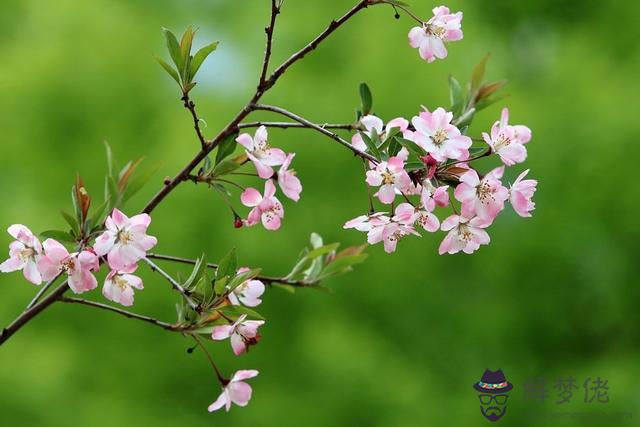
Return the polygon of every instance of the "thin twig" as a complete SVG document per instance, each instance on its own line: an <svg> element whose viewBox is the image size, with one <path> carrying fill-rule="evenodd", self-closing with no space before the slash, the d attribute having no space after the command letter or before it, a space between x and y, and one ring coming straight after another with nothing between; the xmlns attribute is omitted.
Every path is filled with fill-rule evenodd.
<svg viewBox="0 0 640 427"><path fill-rule="evenodd" d="M151 267L152 270L157 272L167 280L172 286L175 290L182 294L185 299L189 305L192 309L197 310L198 306L189 296L189 292L182 287L176 280L163 270L159 267L147 257L142 259Z"/></svg>
<svg viewBox="0 0 640 427"><path fill-rule="evenodd" d="M67 297L61 296L58 301L68 303L72 303L85 305L104 310L111 311L126 317L143 321L160 327L166 330L173 331L181 330L176 326L151 317L134 313L114 307L104 304L80 298Z"/></svg>
<svg viewBox="0 0 640 427"><path fill-rule="evenodd" d="M280 107L261 104L255 105L255 110L271 111L285 116L302 124L309 128L317 131L331 138L350 150L356 155L377 164L378 160L369 154L361 151L356 148L351 144L336 134L311 122L308 120Z"/></svg>
<svg viewBox="0 0 640 427"><path fill-rule="evenodd" d="M279 7L276 3L276 0L271 0L271 10L270 21L269 25L265 28L266 38L266 44L264 58L261 72L258 85L259 88L264 86L268 70L269 62L271 56L273 35L274 30L277 16L280 12Z"/></svg>
<svg viewBox="0 0 640 427"><path fill-rule="evenodd" d="M197 114L196 109L194 102L190 100L188 93L185 93L181 99L185 108L188 109L192 116L194 123L194 128L195 130L201 145L201 149L205 150L208 143L202 132L200 128L200 119Z"/></svg>
<svg viewBox="0 0 640 427"><path fill-rule="evenodd" d="M262 126L269 128L280 128L284 129L291 128L308 128L310 127L302 123L294 122L267 122L256 121L252 122L247 122L238 124L237 129L248 128L254 128ZM337 129L352 130L356 129L356 125L352 124L336 124L327 123L323 124L314 124L317 126L326 129Z"/></svg>
<svg viewBox="0 0 640 427"><path fill-rule="evenodd" d="M255 277L256 280L260 280L268 284L277 283L285 284L297 287L309 287L314 285L315 283L296 280L285 279L281 277L262 276L260 275ZM173 256L153 253L147 253L147 258L167 261L191 265L195 265L197 261L192 259ZM207 263L207 268L216 269L218 268L218 264L212 263Z"/></svg>
<svg viewBox="0 0 640 427"><path fill-rule="evenodd" d="M42 287L39 291L26 307L26 311L27 310L31 309L54 283L62 274L62 270L58 275L44 285Z"/></svg>
<svg viewBox="0 0 640 427"><path fill-rule="evenodd" d="M187 180L188 175L224 140L238 130L239 123L248 115L255 110L255 106L265 92L272 88L287 69L317 47L321 42L352 17L370 5L383 4L378 1L368 0L361 0L338 20L332 20L324 30L307 45L295 53L277 68L263 84L258 84L256 91L245 105L225 127L210 141L203 144L199 134L201 149L172 179L165 181L164 185L148 202L140 213L150 213L181 183ZM0 345L10 338L14 333L54 302L69 289L66 281L29 309L24 311L8 326L0 332ZM199 119L194 118L194 126L199 127ZM265 56L263 64L270 59ZM278 6L282 5L281 1Z"/></svg>
<svg viewBox="0 0 640 427"><path fill-rule="evenodd" d="M223 388L226 384L230 381L222 376L219 370L212 357L208 351L199 338L195 334L191 334L192 337L200 348L201 348L203 352L206 356L210 364L213 368L216 374L217 378Z"/></svg>

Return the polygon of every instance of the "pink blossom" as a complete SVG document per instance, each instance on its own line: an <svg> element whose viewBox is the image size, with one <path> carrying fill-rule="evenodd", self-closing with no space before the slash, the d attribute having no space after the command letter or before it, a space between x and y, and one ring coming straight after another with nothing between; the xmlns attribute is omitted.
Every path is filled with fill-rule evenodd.
<svg viewBox="0 0 640 427"><path fill-rule="evenodd" d="M276 189L272 180L267 180L265 183L264 195L261 195L255 188L247 188L241 195L241 201L245 206L254 208L250 212L246 221L246 226L252 226L256 224L261 220L264 227L268 230L275 230L279 229L281 225L281 221L284 216L284 210L282 205L278 199L274 196Z"/></svg>
<svg viewBox="0 0 640 427"><path fill-rule="evenodd" d="M268 137L266 126L260 126L256 131L253 139L249 134L245 133L239 135L236 139L246 150L247 156L253 163L257 171L260 178L267 179L273 175L273 171L272 166L282 165L286 158L286 154L280 149L270 147L267 141Z"/></svg>
<svg viewBox="0 0 640 427"><path fill-rule="evenodd" d="M235 288L228 296L228 297L232 305L244 305L248 307L253 307L257 306L262 302L260 298L265 290L265 285L260 280L252 279L244 282ZM243 267L237 270L238 274L249 271L249 268Z"/></svg>
<svg viewBox="0 0 640 427"><path fill-rule="evenodd" d="M247 315L243 315L238 318L236 322L231 325L220 325L213 328L212 335L212 340L224 340L230 337L230 341L234 354L237 356L247 351L250 346L258 343L260 336L256 330L265 323L264 321L246 320Z"/></svg>
<svg viewBox="0 0 640 427"><path fill-rule="evenodd" d="M523 162L526 158L527 152L524 145L530 141L531 137L531 130L527 127L523 125L508 125L509 112L507 108L503 108L500 121L496 121L492 127L491 134L483 133L483 138L490 147L494 153L498 154L504 164L508 166Z"/></svg>
<svg viewBox="0 0 640 427"><path fill-rule="evenodd" d="M364 115L359 122L364 128L363 133L370 137L371 137L374 129L382 142L384 142L390 134L391 129L395 128L399 128L401 132L405 132L409 124L407 120L401 117L395 118L388 122L385 127L382 119L373 115ZM352 136L352 145L357 149L361 151L366 151L367 147L360 133L357 133Z"/></svg>
<svg viewBox="0 0 640 427"><path fill-rule="evenodd" d="M15 240L9 246L9 258L0 265L0 272L4 273L22 270L25 278L30 282L37 285L41 284L42 278L40 273L37 267L37 263L41 255L42 250L42 246L40 242L30 230L26 226L19 224L13 224L8 228L8 232Z"/></svg>
<svg viewBox="0 0 640 427"><path fill-rule="evenodd" d="M468 149L472 146L472 141L469 137L462 135L459 129L450 122L453 118L453 113L445 111L442 107L439 107L432 113L427 110L412 118L412 123L416 130L413 134L413 141L429 153L436 161L441 162L449 159L464 160L468 158L469 154Z"/></svg>
<svg viewBox="0 0 640 427"><path fill-rule="evenodd" d="M232 402L239 406L246 406L251 398L252 392L251 387L243 381L257 376L259 371L255 370L240 370L235 373L231 379L223 388L222 392L216 401L211 404L208 408L209 413L210 412L216 411L224 406L227 412L230 410Z"/></svg>
<svg viewBox="0 0 640 427"><path fill-rule="evenodd" d="M410 46L419 49L419 53L421 58L431 63L437 58L442 59L446 57L448 53L444 42L461 40L463 37L463 33L461 29L462 12L451 14L449 9L444 6L440 6L433 9L434 16L421 26L417 26L411 29L408 35Z"/></svg>
<svg viewBox="0 0 640 427"><path fill-rule="evenodd" d="M469 219L463 216L453 215L442 221L441 229L449 232L442 242L439 248L439 255L446 253L453 254L462 251L468 254L472 253L482 245L486 245L490 242L490 238L488 234L484 229L489 225L489 222L476 217Z"/></svg>
<svg viewBox="0 0 640 427"><path fill-rule="evenodd" d="M454 197L462 203L462 214L469 218L475 215L484 220L492 222L501 210L504 209L504 203L509 197L509 192L507 188L503 186L500 180L503 176L504 166L495 169L490 172L481 179L475 170L471 169L463 174L460 178L460 184L455 188Z"/></svg>
<svg viewBox="0 0 640 427"><path fill-rule="evenodd" d="M389 223L390 219L386 214L386 212L380 212L369 215L362 215L355 218L346 222L343 227L345 229L349 229L353 228L359 231L366 232L370 231L373 227Z"/></svg>
<svg viewBox="0 0 640 427"><path fill-rule="evenodd" d="M369 244L375 244L382 241L383 243L385 252L390 253L394 252L398 241L407 235L411 234L420 236L411 225L407 225L392 221L383 221L382 218L388 218L386 217L382 217L374 223L368 233L367 239Z"/></svg>
<svg viewBox="0 0 640 427"><path fill-rule="evenodd" d="M144 289L142 279L137 276L131 274L136 270L137 266L136 264L132 264L132 265L122 270L111 270L107 276L102 291L103 295L108 299L114 302L122 304L124 306L131 306L134 301L134 293L133 288L140 290Z"/></svg>
<svg viewBox="0 0 640 427"><path fill-rule="evenodd" d="M417 208L409 203L403 203L397 206L393 220L394 221L403 225L412 226L417 223L426 231L431 232L437 231L440 227L440 223L437 217L432 213L422 208Z"/></svg>
<svg viewBox="0 0 640 427"><path fill-rule="evenodd" d="M532 179L522 180L529 173L529 168L522 173L518 177L514 183L510 188L510 201L517 214L523 217L531 217L531 211L535 209L535 203L531 200L537 188L537 180Z"/></svg>
<svg viewBox="0 0 640 427"><path fill-rule="evenodd" d="M445 207L449 205L449 199L448 186L435 187L429 180L424 180L422 184L421 194L421 203L425 210L430 212L434 210L436 206Z"/></svg>
<svg viewBox="0 0 640 427"><path fill-rule="evenodd" d="M107 255L108 263L112 270L118 270L123 271L130 266L146 256L146 252L157 244L157 239L146 234L149 225L151 221L150 215L144 214L140 214L129 218L118 209L114 209L110 217L107 218L105 222L106 231L97 238L94 247L97 255L102 256Z"/></svg>
<svg viewBox="0 0 640 427"><path fill-rule="evenodd" d="M44 253L38 261L37 266L42 276L42 279L46 281L52 280L60 273L64 271L68 276L68 284L74 293L83 293L97 288L97 281L91 272L99 270L98 256L91 250L84 250L80 252L69 253L67 249L61 244L55 240L48 239L43 242Z"/></svg>
<svg viewBox="0 0 640 427"><path fill-rule="evenodd" d="M280 168L277 175L278 177L278 183L282 191L288 198L297 202L299 200L302 189L301 183L294 170L289 168L290 165L296 153L289 153L284 162Z"/></svg>
<svg viewBox="0 0 640 427"><path fill-rule="evenodd" d="M402 192L408 189L411 183L410 177L404 169L404 161L395 156L386 161L380 162L374 169L367 171L367 175L366 182L371 186L380 186L379 191L375 194L382 203L387 204L391 204L395 198L396 190Z"/></svg>

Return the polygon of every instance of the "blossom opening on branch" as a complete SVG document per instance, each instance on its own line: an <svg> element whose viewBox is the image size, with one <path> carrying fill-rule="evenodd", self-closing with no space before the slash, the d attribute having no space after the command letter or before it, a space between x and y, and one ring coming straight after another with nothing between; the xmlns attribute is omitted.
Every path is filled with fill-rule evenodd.
<svg viewBox="0 0 640 427"><path fill-rule="evenodd" d="M27 227L21 224L13 224L8 228L8 232L15 240L9 246L9 258L0 265L0 272L4 273L22 270L25 278L32 283L38 285L42 282L42 277L37 267L37 263L41 255L42 249L41 243Z"/></svg>
<svg viewBox="0 0 640 427"><path fill-rule="evenodd" d="M490 225L488 221L475 217L470 219L459 215L452 215L443 221L441 227L443 231L450 231L441 243L439 250L440 255L446 253L453 254L462 251L467 254L471 254L481 246L490 243L490 238L488 234L484 229Z"/></svg>
<svg viewBox="0 0 640 427"><path fill-rule="evenodd" d="M495 122L491 129L491 134L483 133L483 138L487 144L491 147L492 151L497 154L505 165L510 166L525 161L527 154L527 149L523 146L531 140L531 131L527 126L521 125L508 125L509 113L508 108L504 108L501 115L501 119Z"/></svg>
<svg viewBox="0 0 640 427"><path fill-rule="evenodd" d="M212 340L224 340L228 338L230 339L231 346L235 355L238 356L247 351L250 346L258 343L260 336L256 330L265 323L264 321L250 320L246 320L247 315L242 315L231 325L223 325L215 326L212 331Z"/></svg>
<svg viewBox="0 0 640 427"><path fill-rule="evenodd" d="M114 302L122 304L124 306L129 306L133 305L134 299L134 293L133 288L140 290L144 289L142 279L132 274L136 269L138 265L134 264L122 270L111 270L105 280L102 292L104 297Z"/></svg>
<svg viewBox="0 0 640 427"><path fill-rule="evenodd" d="M294 170L289 168L292 161L295 156L295 153L289 153L278 171L277 176L278 177L277 181L282 191L288 198L297 202L300 198L300 194L302 190L302 185Z"/></svg>
<svg viewBox="0 0 640 427"><path fill-rule="evenodd" d="M442 162L448 159L465 160L469 157L469 149L472 145L472 141L469 137L462 135L459 129L451 123L453 117L453 113L445 111L442 107L439 107L431 113L427 110L412 118L412 123L416 130L412 136L414 142L426 151L438 162Z"/></svg>
<svg viewBox="0 0 640 427"><path fill-rule="evenodd" d="M285 152L280 149L270 147L267 141L268 137L268 133L265 126L260 126L256 131L253 139L248 133L243 133L236 138L236 141L246 149L247 156L254 164L260 178L265 179L272 177L273 173L272 166L277 166L283 164L286 158Z"/></svg>
<svg viewBox="0 0 640 427"><path fill-rule="evenodd" d="M400 157L394 156L387 161L383 161L376 165L374 169L367 171L366 176L366 182L371 186L380 187L378 192L375 194L382 203L387 204L391 204L394 200L396 195L396 191L403 192L409 188L411 181L409 176L404 169L404 162Z"/></svg>
<svg viewBox="0 0 640 427"><path fill-rule="evenodd" d="M118 209L114 209L111 215L106 219L105 223L106 231L97 238L94 247L95 252L99 256L107 255L108 263L112 270L121 270L123 271L146 256L146 252L157 244L157 239L152 236L148 236L146 232L151 220L150 216L146 214L140 214L129 218Z"/></svg>
<svg viewBox="0 0 640 427"><path fill-rule="evenodd" d="M509 192L507 188L503 186L500 180L504 172L504 166L493 169L493 170L480 179L477 172L471 169L460 177L460 183L456 188L454 194L456 199L462 203L462 214L469 218L476 216L491 223L504 208L504 203L509 197Z"/></svg>
<svg viewBox="0 0 640 427"><path fill-rule="evenodd" d="M245 223L249 227L254 225L261 221L266 230L275 230L279 229L281 225L281 221L284 216L284 209L281 203L275 196L276 188L272 180L267 180L265 183L264 195L261 195L258 190L251 188L247 188L241 195L241 201L245 206L254 208L250 212Z"/></svg>
<svg viewBox="0 0 640 427"><path fill-rule="evenodd" d="M519 175L513 185L511 186L509 191L511 204L517 214L523 217L531 217L531 211L535 209L535 203L531 200L537 188L537 180L531 179L522 179L529 173L529 168Z"/></svg>
<svg viewBox="0 0 640 427"><path fill-rule="evenodd" d="M261 280L251 279L242 283L230 292L228 296L230 302L234 305L244 305L248 307L254 307L259 305L262 301L260 298L265 290L265 286ZM237 270L238 275L251 270L243 266Z"/></svg>
<svg viewBox="0 0 640 427"><path fill-rule="evenodd" d="M462 12L451 14L449 8L445 6L440 6L432 9L434 16L420 26L413 27L408 34L409 43L411 47L419 49L420 57L430 63L437 59L444 59L448 54L445 42L461 40L464 36L461 27L461 23L463 16Z"/></svg>
<svg viewBox="0 0 640 427"><path fill-rule="evenodd" d="M252 392L251 386L243 381L255 377L259 374L257 370L240 370L235 373L231 379L223 388L222 392L216 401L211 404L208 408L209 413L224 407L227 412L231 409L232 402L239 406L246 406L251 398Z"/></svg>
<svg viewBox="0 0 640 427"><path fill-rule="evenodd" d="M44 254L38 261L38 268L42 276L42 280L48 281L52 280L59 274L64 271L68 276L68 284L72 291L77 294L86 292L97 288L97 280L91 272L99 271L99 262L98 257L93 251L88 249L80 252L69 253L65 247L54 239L48 239L43 242Z"/></svg>

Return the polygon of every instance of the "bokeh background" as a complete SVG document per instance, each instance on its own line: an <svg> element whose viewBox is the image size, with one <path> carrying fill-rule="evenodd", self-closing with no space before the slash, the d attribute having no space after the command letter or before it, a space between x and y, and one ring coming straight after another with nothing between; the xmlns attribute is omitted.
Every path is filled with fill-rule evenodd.
<svg viewBox="0 0 640 427"><path fill-rule="evenodd" d="M260 346L241 358L234 358L226 342L209 346L226 373L242 367L260 369L250 406L225 413L207 414L206 407L220 392L203 355L185 353L190 341L144 324L80 306L54 305L0 348L0 424L9 426L260 425L349 426L485 425L472 385L486 368L502 368L514 385L504 426L579 426L585 419L553 419L554 412L631 413L630 420L590 418L589 425L637 425L640 405L640 292L638 287L639 187L636 182L639 70L637 18L640 8L637 2L555 1L521 2L450 1L452 10L464 10L464 40L451 45L449 59L428 65L406 43L406 33L413 24L406 16L396 22L389 6L367 9L291 70L264 99L317 121L349 122L358 103L357 84L366 80L374 93L374 111L384 119L415 114L420 106L448 105L447 74L466 82L473 65L490 51L489 79L507 78L512 120L534 129L526 166L540 182L534 218L522 220L508 209L490 229L492 243L472 256L437 256L441 234L404 240L395 254L386 255L380 246L369 248L370 259L353 273L328 282L334 293L269 291L260 310L268 320ZM189 24L199 27L197 45L216 39L222 43L203 68L193 96L210 137L233 116L253 92L262 56L269 1L5 0L0 17L0 109L2 206L0 224L23 223L38 231L64 227L59 208L70 208L69 190L78 171L99 199L105 170L103 140L108 140L120 165L137 156L160 168L152 181L127 207L135 213L160 186L164 176L174 174L198 149L190 118L180 103L176 86L152 59L153 52L166 57L160 26L180 32ZM305 186L300 203L286 203L286 219L280 233L270 233L259 227L235 230L228 210L213 191L191 185L180 187L155 211L151 231L160 238L157 251L195 258L204 250L215 260L236 245L243 265L262 266L268 274L286 274L312 230L345 245L361 244L365 235L340 226L368 208L360 163L342 148L314 132L295 130L271 131L271 142L297 154L294 165ZM272 64L278 64L356 1L306 2L287 0L278 24ZM161 279L144 272L146 289L136 295L135 311L174 320L176 296ZM37 291L18 274L1 276L0 324L8 324ZM609 380L609 404L583 403L582 382L589 377ZM556 405L555 378L574 376L580 386L570 404ZM544 403L527 402L523 391L528 377L546 377L548 397ZM477 136L498 118L503 102L480 113L470 131ZM414 11L427 18L434 3L415 0ZM522 167L507 171L511 181Z"/></svg>

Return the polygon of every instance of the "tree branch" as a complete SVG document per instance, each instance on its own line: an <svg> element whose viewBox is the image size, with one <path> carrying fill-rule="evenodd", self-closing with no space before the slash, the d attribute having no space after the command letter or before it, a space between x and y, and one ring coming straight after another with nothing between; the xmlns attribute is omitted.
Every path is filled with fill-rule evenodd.
<svg viewBox="0 0 640 427"><path fill-rule="evenodd" d="M77 298L67 297L61 296L59 300L60 302L80 304L104 310L111 311L126 317L143 321L160 327L166 330L173 331L179 331L180 329L178 326L147 316L134 313L104 304L88 300Z"/></svg>
<svg viewBox="0 0 640 427"><path fill-rule="evenodd" d="M256 121L252 122L247 122L238 124L237 129L250 128L254 128L262 126L269 128L280 128L284 129L291 128L310 128L306 125L298 122L269 122ZM351 124L337 124L326 123L322 124L314 124L318 127L326 129L332 129L355 130L357 125Z"/></svg>
<svg viewBox="0 0 640 427"><path fill-rule="evenodd" d="M328 27L309 43L304 47L295 53L274 71L265 83L265 90L271 88L281 76L289 67L302 58L308 53L316 49L318 45L338 28L353 16L361 10L366 8L371 4L376 4L376 2L369 0L361 0L351 9L344 15L337 20L333 20L329 23Z"/></svg>
<svg viewBox="0 0 640 427"><path fill-rule="evenodd" d="M353 145L346 141L336 134L301 117L285 109L275 106L259 104L254 107L257 110L271 111L288 117L297 122L302 124L306 127L313 129L323 134L336 141L350 150L356 155L362 158L377 164L378 160L369 154L356 149Z"/></svg>
<svg viewBox="0 0 640 427"><path fill-rule="evenodd" d="M266 44L263 63L258 85L258 90L261 90L265 85L272 48L272 42L274 29L277 16L280 12L279 7L276 3L276 0L271 0L271 13L269 26L265 27L266 39Z"/></svg>
<svg viewBox="0 0 640 427"><path fill-rule="evenodd" d="M245 105L217 135L210 142L202 143L204 138L200 132L198 136L201 143L201 150L171 179L165 182L164 186L150 199L141 212L149 214L181 183L187 180L189 175L206 157L212 151L226 138L238 130L239 123L249 114L255 110L255 106L265 92L272 88L288 68L318 46L321 42L358 12L364 9L369 5L380 4L380 0L360 0L355 6L339 19L331 21L328 27L302 49L295 53L275 70L263 84L258 84L256 91ZM66 281L56 289L30 308L21 313L15 320L0 333L0 345L3 343L25 324L54 302L69 289ZM199 130L199 119L194 109L192 115L197 133ZM324 129L317 127L309 122L311 127L326 134ZM266 50L264 63L268 63L270 55L270 49L268 57Z"/></svg>
<svg viewBox="0 0 640 427"><path fill-rule="evenodd" d="M192 309L197 310L198 306L189 296L189 292L183 288L180 284L167 273L146 257L142 259L151 267L151 270L157 272L167 280L172 286L172 287L182 295Z"/></svg>
<svg viewBox="0 0 640 427"><path fill-rule="evenodd" d="M43 286L31 301L26 307L26 310L31 309L54 283L62 274L62 272L59 273L59 274Z"/></svg>
<svg viewBox="0 0 640 427"><path fill-rule="evenodd" d="M299 280L295 280L285 279L281 277L263 276L255 276L255 280L260 280L268 284L277 283L285 284L297 287L308 287L313 286L316 282L307 282ZM195 265L197 261L192 259L152 253L147 253L147 258L151 258L161 260L191 265ZM216 269L218 268L218 264L212 263L207 263L207 268Z"/></svg>
<svg viewBox="0 0 640 427"><path fill-rule="evenodd" d="M194 128L195 130L201 145L201 149L205 150L208 143L202 132L200 128L200 119L197 114L195 104L189 97L188 93L185 93L181 99L185 108L188 109L192 116L194 123Z"/></svg>

